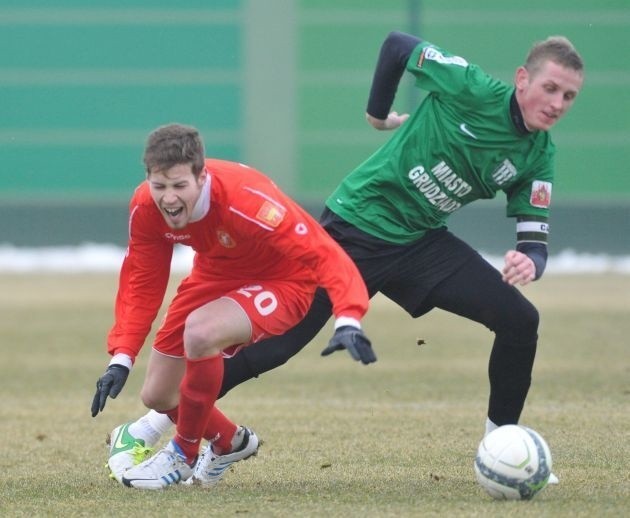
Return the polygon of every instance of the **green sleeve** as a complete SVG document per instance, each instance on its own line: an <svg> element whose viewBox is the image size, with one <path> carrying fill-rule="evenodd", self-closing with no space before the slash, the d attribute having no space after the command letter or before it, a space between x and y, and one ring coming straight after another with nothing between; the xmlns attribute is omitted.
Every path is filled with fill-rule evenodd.
<svg viewBox="0 0 630 518"><path fill-rule="evenodd" d="M536 173L524 178L522 181L506 190L507 200L507 216L512 217L524 215L531 216L548 217L551 200L553 181L553 169L552 162L550 161L545 165L537 169Z"/></svg>

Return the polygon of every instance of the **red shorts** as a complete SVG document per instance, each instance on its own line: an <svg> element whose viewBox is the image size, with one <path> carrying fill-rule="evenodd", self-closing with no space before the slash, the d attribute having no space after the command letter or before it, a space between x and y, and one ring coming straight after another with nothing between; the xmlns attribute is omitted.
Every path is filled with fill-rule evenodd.
<svg viewBox="0 0 630 518"><path fill-rule="evenodd" d="M234 300L248 316L252 327L252 334L248 343L238 344L223 350L224 356L228 357L233 355L242 347L269 337L282 334L300 322L307 312L312 302L316 286L303 282L281 281L261 281L254 284L243 284L243 281L199 281L188 277L182 281L157 332L153 348L166 355L174 357L184 357L183 334L186 319L192 311L214 300L225 297Z"/></svg>

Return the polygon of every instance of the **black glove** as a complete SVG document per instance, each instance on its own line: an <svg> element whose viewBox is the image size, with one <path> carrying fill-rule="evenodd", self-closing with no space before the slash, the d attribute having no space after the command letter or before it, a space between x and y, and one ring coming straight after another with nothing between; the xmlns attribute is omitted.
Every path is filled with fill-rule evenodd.
<svg viewBox="0 0 630 518"><path fill-rule="evenodd" d="M110 364L103 375L96 381L96 392L92 402L91 413L93 418L101 411L103 411L107 397L116 398L121 391L126 381L130 371L126 366L119 364Z"/></svg>
<svg viewBox="0 0 630 518"><path fill-rule="evenodd" d="M354 360L360 361L365 365L378 361L371 346L371 342L365 335L361 329L351 326L341 326L336 330L327 347L321 353L322 356L326 356L336 351L346 349L350 354Z"/></svg>

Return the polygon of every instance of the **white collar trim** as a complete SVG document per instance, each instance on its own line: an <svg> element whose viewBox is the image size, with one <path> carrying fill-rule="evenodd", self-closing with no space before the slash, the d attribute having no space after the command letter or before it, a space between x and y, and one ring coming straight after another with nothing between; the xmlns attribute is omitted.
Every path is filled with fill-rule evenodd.
<svg viewBox="0 0 630 518"><path fill-rule="evenodd" d="M211 177L210 173L206 171L206 179L203 186L198 200L193 208L191 217L190 221L195 222L200 220L207 215L210 209L210 197Z"/></svg>

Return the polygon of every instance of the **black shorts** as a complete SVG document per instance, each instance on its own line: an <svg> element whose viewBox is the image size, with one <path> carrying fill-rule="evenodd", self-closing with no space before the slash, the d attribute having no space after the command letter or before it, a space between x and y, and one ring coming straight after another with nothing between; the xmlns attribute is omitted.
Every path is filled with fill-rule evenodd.
<svg viewBox="0 0 630 518"><path fill-rule="evenodd" d="M388 242L366 233L347 222L326 208L319 220L327 231L345 250L357 265L367 286L370 296L380 292L402 307L413 317L417 317L442 304L431 296L437 286L450 279L457 279L457 290L468 291L466 287L469 283L484 282L477 297L485 290L494 286L502 292L504 287L513 290L501 280L499 272L466 243L448 231L446 227L428 231L422 238L410 244L401 245ZM445 308L456 313L471 317L464 308L451 307ZM455 275L463 270L470 271L464 275Z"/></svg>

